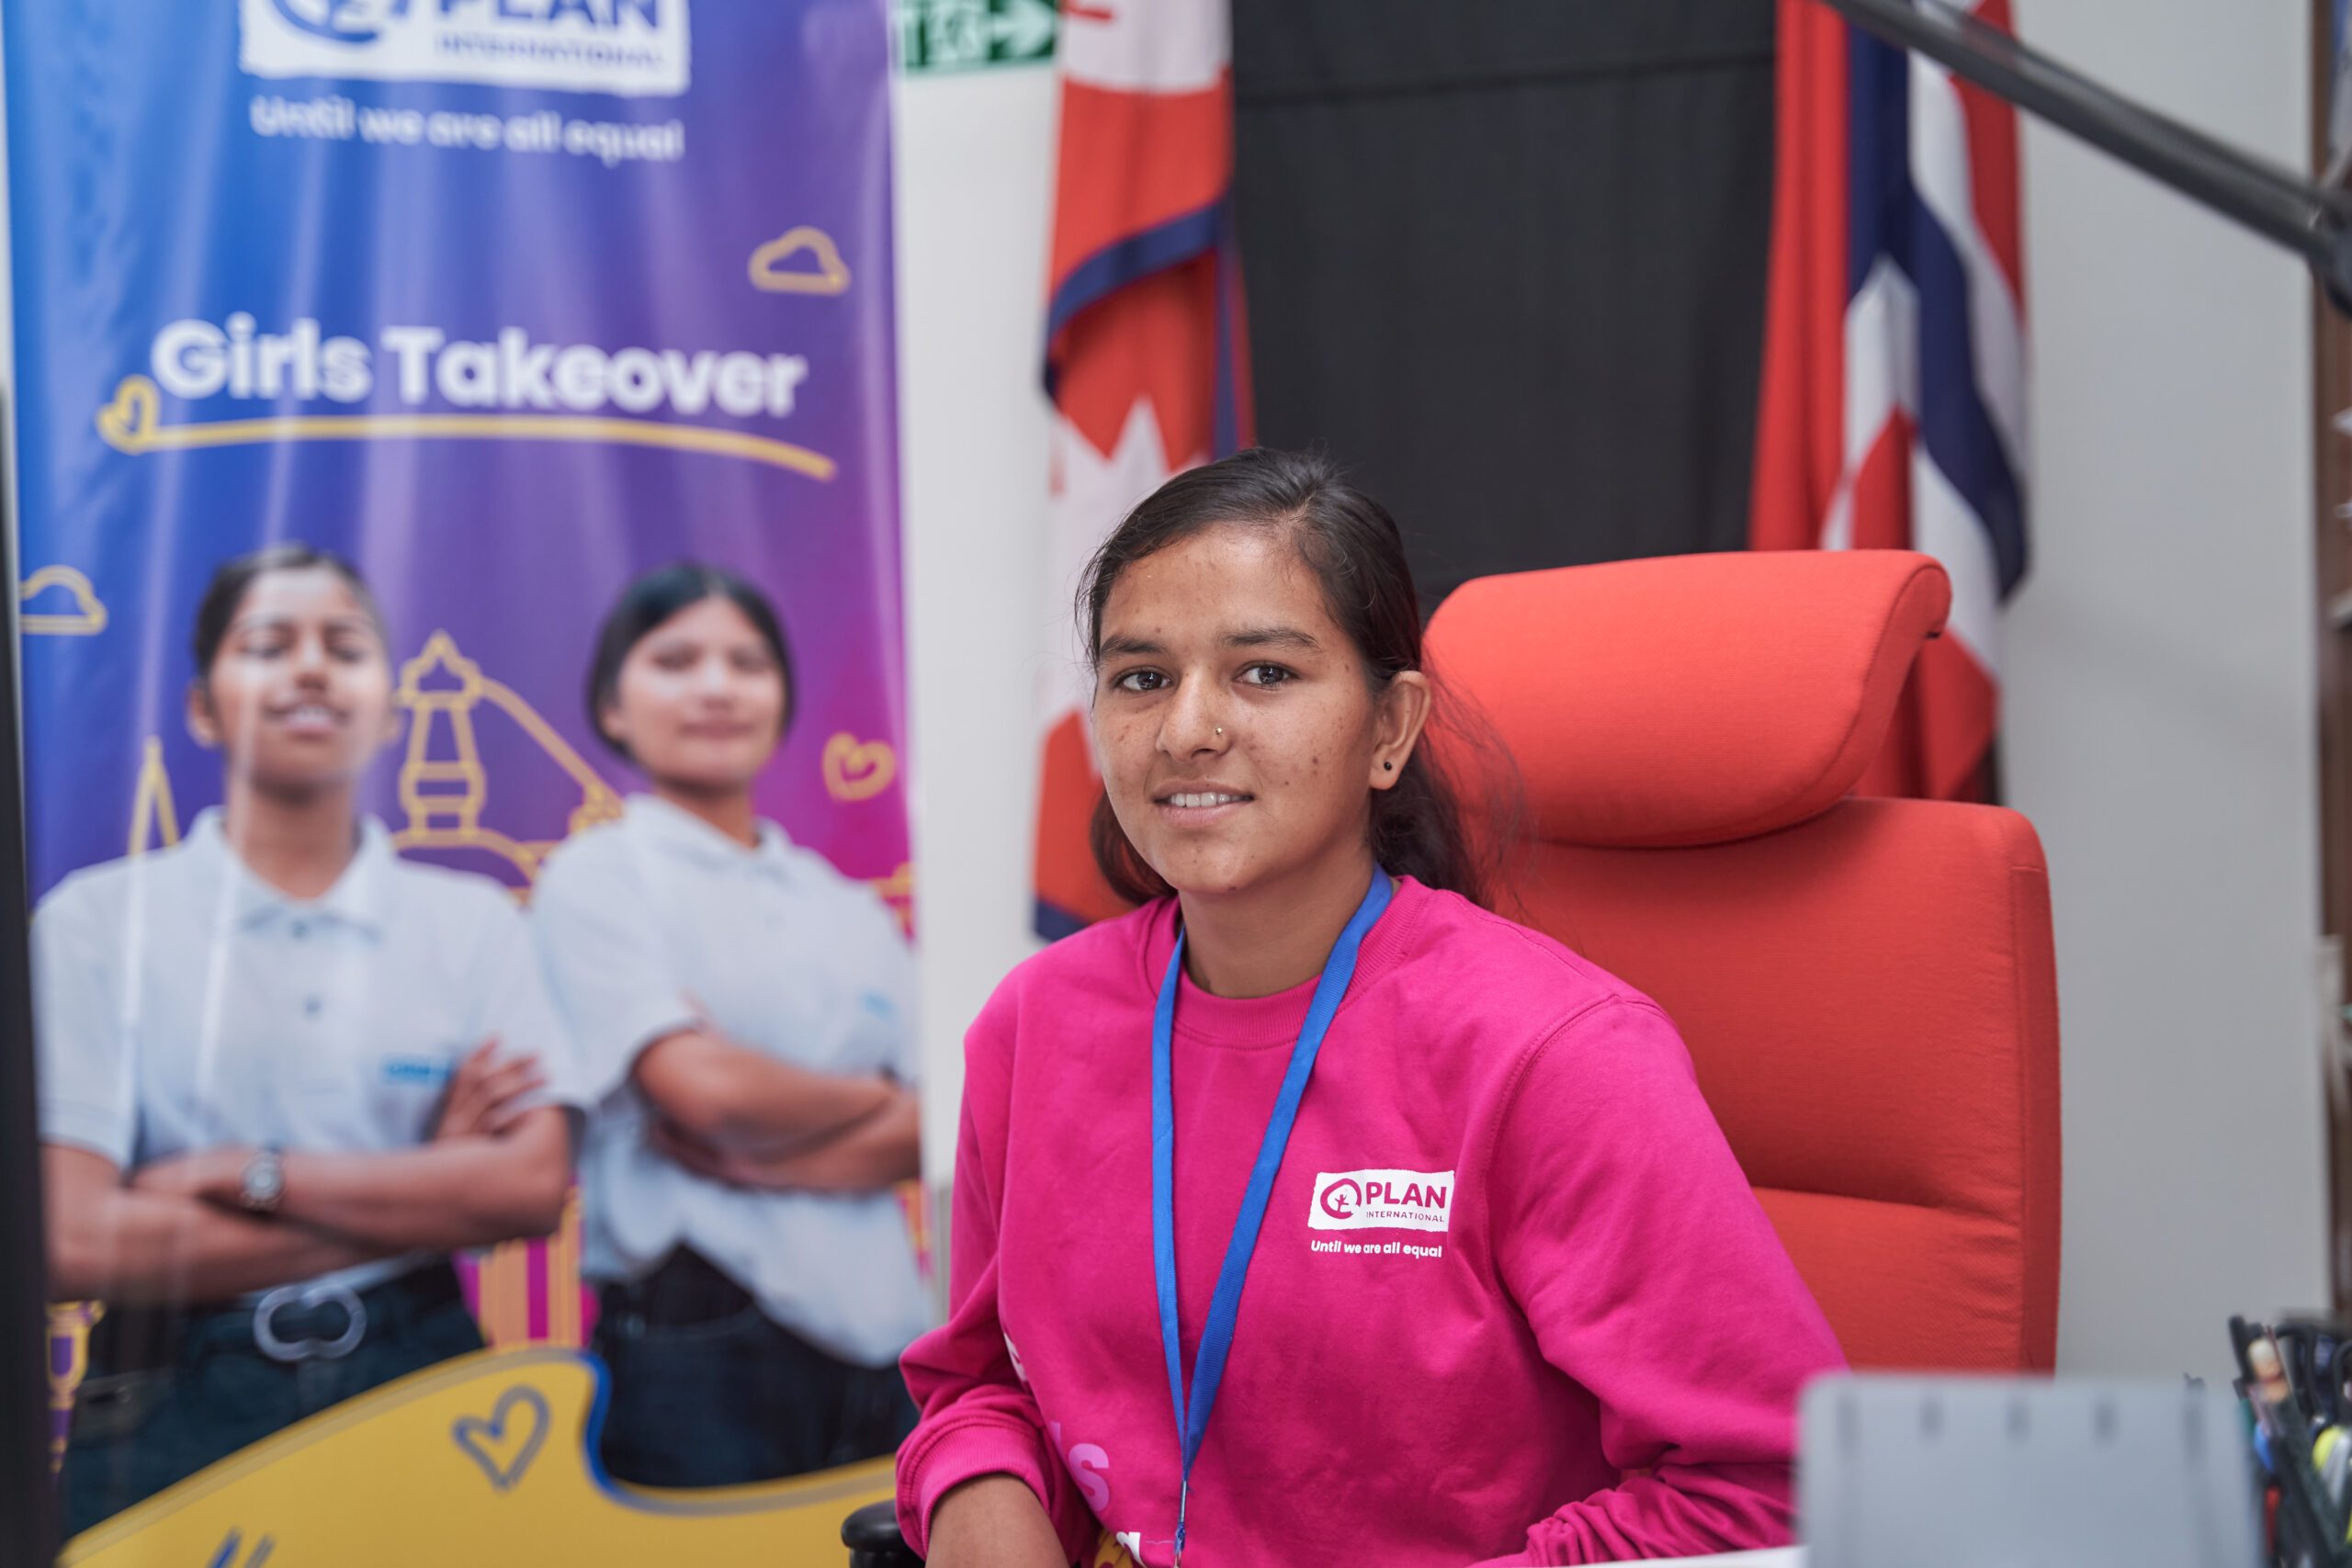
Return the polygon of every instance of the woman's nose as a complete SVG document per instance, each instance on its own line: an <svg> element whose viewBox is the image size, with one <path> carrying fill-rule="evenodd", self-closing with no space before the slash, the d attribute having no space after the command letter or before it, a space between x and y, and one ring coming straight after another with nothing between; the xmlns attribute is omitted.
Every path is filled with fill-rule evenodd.
<svg viewBox="0 0 2352 1568"><path fill-rule="evenodd" d="M1204 751L1222 751L1227 741L1222 704L1216 700L1216 689L1213 682L1187 677L1181 680L1165 712L1162 731L1162 747L1173 757L1187 757Z"/></svg>

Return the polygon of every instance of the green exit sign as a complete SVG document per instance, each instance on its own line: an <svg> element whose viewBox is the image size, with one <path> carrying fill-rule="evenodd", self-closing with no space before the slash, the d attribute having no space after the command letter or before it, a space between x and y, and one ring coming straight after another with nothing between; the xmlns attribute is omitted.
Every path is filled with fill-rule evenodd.
<svg viewBox="0 0 2352 1568"><path fill-rule="evenodd" d="M1058 19L1055 0L896 0L900 68L911 72L950 71L1001 64L1043 63L1052 60Z"/></svg>

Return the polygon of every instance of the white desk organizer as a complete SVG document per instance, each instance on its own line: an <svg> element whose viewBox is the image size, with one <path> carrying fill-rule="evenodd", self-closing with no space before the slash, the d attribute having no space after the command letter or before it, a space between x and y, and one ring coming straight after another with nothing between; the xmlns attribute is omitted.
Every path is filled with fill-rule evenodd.
<svg viewBox="0 0 2352 1568"><path fill-rule="evenodd" d="M1798 1527L1809 1568L2254 1568L2258 1551L2248 1438L2235 1400L2225 1388L2191 1389L2180 1383L2084 1380L1843 1376L1815 1382L1803 1399Z"/></svg>

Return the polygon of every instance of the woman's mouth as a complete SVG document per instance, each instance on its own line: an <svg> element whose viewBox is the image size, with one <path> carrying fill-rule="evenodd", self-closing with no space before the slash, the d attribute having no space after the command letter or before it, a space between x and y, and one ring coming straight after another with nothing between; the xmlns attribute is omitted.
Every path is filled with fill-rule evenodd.
<svg viewBox="0 0 2352 1568"><path fill-rule="evenodd" d="M273 716L279 725L297 733L326 733L342 727L345 716L342 711L327 704L313 701L300 703L279 710Z"/></svg>
<svg viewBox="0 0 2352 1568"><path fill-rule="evenodd" d="M1255 797L1245 792L1219 789L1172 791L1156 797L1154 803L1170 825L1183 828L1204 828L1221 821L1252 802Z"/></svg>

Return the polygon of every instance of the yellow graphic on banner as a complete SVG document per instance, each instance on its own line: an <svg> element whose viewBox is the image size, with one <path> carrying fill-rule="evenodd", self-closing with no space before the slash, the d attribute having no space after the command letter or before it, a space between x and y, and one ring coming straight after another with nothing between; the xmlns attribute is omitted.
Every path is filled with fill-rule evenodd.
<svg viewBox="0 0 2352 1568"><path fill-rule="evenodd" d="M134 858L153 849L167 848L179 842L180 831L169 775L164 762L160 736L149 736L145 741L134 797L127 854Z"/></svg>
<svg viewBox="0 0 2352 1568"><path fill-rule="evenodd" d="M447 414L288 415L174 424L161 423L161 391L149 377L134 374L120 380L114 400L99 410L95 422L103 438L118 450L134 456L156 451L297 441L356 441L434 438L568 441L643 446L742 458L792 470L824 482L836 477L834 460L797 445L730 430L621 417L553 414Z"/></svg>
<svg viewBox="0 0 2352 1568"><path fill-rule="evenodd" d="M31 606L41 594L61 589L73 604L71 611L22 609L18 623L24 635L69 636L95 636L107 627L108 614L85 574L74 569L58 564L40 569L24 581L19 589L20 606Z"/></svg>
<svg viewBox="0 0 2352 1568"><path fill-rule="evenodd" d="M87 1371L91 1332L107 1309L103 1303L85 1301L51 1303L48 1312L48 1333L50 1347L50 1400L52 1417L70 1416L75 1392ZM66 1422L62 1419L53 1421L51 1459L52 1476L62 1467L67 1442Z"/></svg>
<svg viewBox="0 0 2352 1568"><path fill-rule="evenodd" d="M580 788L582 799L566 822L566 834L621 815L621 798L545 719L511 688L484 675L478 663L463 655L447 631L435 630L419 654L401 665L395 696L413 716L396 789L406 821L392 836L399 849L481 849L503 858L528 882L560 838L523 841L482 823L489 782L480 757L474 720L477 708L485 702L514 722Z"/></svg>
<svg viewBox="0 0 2352 1568"><path fill-rule="evenodd" d="M893 1495L893 1464L888 1457L785 1482L691 1492L637 1488L603 1479L590 1459L605 1373L590 1356L545 1348L468 1355L390 1383L254 1445L75 1539L60 1562L95 1568L269 1561L285 1565L382 1563L548 1563L577 1568L690 1562L700 1568L763 1568L842 1562L841 1522L854 1509Z"/></svg>
<svg viewBox="0 0 2352 1568"><path fill-rule="evenodd" d="M913 868L910 863L901 863L889 876L868 879L870 884L890 906L899 919L903 934L911 939L913 934L914 890Z"/></svg>
<svg viewBox="0 0 2352 1568"><path fill-rule="evenodd" d="M564 824L566 835L621 815L621 798L537 710L511 688L487 676L444 629L435 631L418 654L401 664L394 699L412 715L396 791L405 820L391 836L399 850L475 850L497 855L529 883L560 838L524 840L484 824L490 781L480 755L475 716L483 704L513 721L579 788L582 798ZM478 1271L478 1314L485 1337L494 1348L507 1348L542 1341L570 1348L583 1342L578 1275L582 1224L575 1190L557 1232L543 1243L507 1241L483 1254ZM530 1317L534 1270L542 1270L548 1321L544 1335L535 1334Z"/></svg>
<svg viewBox="0 0 2352 1568"><path fill-rule="evenodd" d="M852 281L850 271L831 237L820 229L802 224L755 249L747 265L752 286L763 291L832 296L846 292ZM793 267L785 264L805 255L812 259L812 266Z"/></svg>
<svg viewBox="0 0 2352 1568"><path fill-rule="evenodd" d="M894 750L887 741L879 740L860 743L853 734L844 730L829 737L820 760L828 795L839 801L862 801L886 790L896 776L897 761Z"/></svg>

